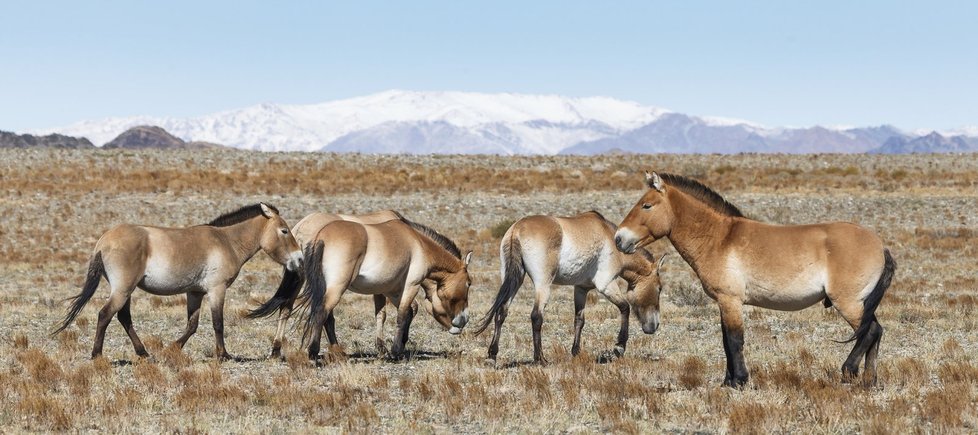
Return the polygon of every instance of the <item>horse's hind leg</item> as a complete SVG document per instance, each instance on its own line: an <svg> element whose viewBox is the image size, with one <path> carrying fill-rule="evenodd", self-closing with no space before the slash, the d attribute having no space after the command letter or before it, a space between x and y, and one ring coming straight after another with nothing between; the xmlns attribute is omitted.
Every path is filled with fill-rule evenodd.
<svg viewBox="0 0 978 435"><path fill-rule="evenodd" d="M717 299L719 305L721 317L721 324L724 346L726 352L728 376L724 379L724 385L735 388L741 388L747 383L749 376L743 355L744 337L742 302L734 297L724 296Z"/></svg>
<svg viewBox="0 0 978 435"><path fill-rule="evenodd" d="M386 318L386 313L385 309L387 302L387 297L383 295L373 295L376 325L375 334L375 342L378 353L379 356L387 354L388 350L385 344L383 331Z"/></svg>
<svg viewBox="0 0 978 435"><path fill-rule="evenodd" d="M203 298L205 294L200 292L188 292L186 296L187 308L187 325L184 334L174 342L182 349L191 336L197 331L199 323L200 308L201 308Z"/></svg>
<svg viewBox="0 0 978 435"><path fill-rule="evenodd" d="M860 360L865 356L869 358L868 353L873 346L875 341L882 335L882 328L871 327L869 332L862 337L858 337L851 351L843 364L841 369L843 382L850 382L858 377ZM860 301L841 300L837 299L832 301L833 305L850 325L855 332L861 321L863 313L863 307ZM875 355L873 358L875 363Z"/></svg>
<svg viewBox="0 0 978 435"><path fill-rule="evenodd" d="M508 310L509 302L507 302L502 305L497 313L496 313L494 321L494 333L488 349L488 358L491 360L495 360L498 354L499 348L499 343L501 331L501 328L508 314Z"/></svg>
<svg viewBox="0 0 978 435"><path fill-rule="evenodd" d="M575 321L575 334L571 352L572 356L577 356L580 351L581 337L583 328L585 323L584 312L587 296L589 289L581 286L575 286L574 291Z"/></svg>
<svg viewBox="0 0 978 435"><path fill-rule="evenodd" d="M224 328L224 303L226 287L223 283L211 289L208 293L209 303L212 313L212 321L215 334L215 357L222 360L228 360L232 359L231 355L227 352L225 345Z"/></svg>
<svg viewBox="0 0 978 435"><path fill-rule="evenodd" d="M117 314L117 318L127 333L134 347L136 354L141 357L148 357L149 355L134 329L131 317L130 304L131 306L131 298L127 298L123 306Z"/></svg>
<svg viewBox="0 0 978 435"><path fill-rule="evenodd" d="M543 358L542 351L542 334L543 312L548 303L551 291L551 283L546 283L545 285L535 286L536 290L536 299L534 307L531 313L531 322L533 338L534 353L533 357L535 363L544 363L548 362Z"/></svg>
<svg viewBox="0 0 978 435"><path fill-rule="evenodd" d="M866 354L865 359L865 371L864 375L866 382L870 385L876 385L877 381L877 361L879 346L883 333L883 327L875 320L874 320L867 335L871 337L872 341Z"/></svg>
<svg viewBox="0 0 978 435"><path fill-rule="evenodd" d="M278 320L275 337L273 338L272 349L270 357L273 358L277 358L281 357L281 349L283 344L287 321L291 314L295 303L295 298L292 298L280 307Z"/></svg>
<svg viewBox="0 0 978 435"><path fill-rule="evenodd" d="M114 274L108 274L110 284L112 288L109 299L99 312L92 354L92 358L96 358L102 354L106 330L112 318L124 308L128 306L129 299L136 286L136 274L129 273L125 274L118 273Z"/></svg>

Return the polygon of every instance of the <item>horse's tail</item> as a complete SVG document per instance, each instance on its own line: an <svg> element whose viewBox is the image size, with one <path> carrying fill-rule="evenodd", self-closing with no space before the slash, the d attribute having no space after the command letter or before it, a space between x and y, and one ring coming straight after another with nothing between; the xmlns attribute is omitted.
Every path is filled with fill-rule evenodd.
<svg viewBox="0 0 978 435"><path fill-rule="evenodd" d="M94 294L98 287L101 279L104 273L104 266L101 252L97 252L90 261L86 280L80 293L66 300L72 302L64 319L61 323L58 328L51 333L52 336L64 330L71 324Z"/></svg>
<svg viewBox="0 0 978 435"><path fill-rule="evenodd" d="M313 244L307 244L304 253L305 277L305 285L298 297L299 309L309 305L309 312L305 319L303 333L303 343L306 343L316 329L320 327L324 313L323 303L326 287L322 264L325 243L321 239Z"/></svg>
<svg viewBox="0 0 978 435"><path fill-rule="evenodd" d="M869 331L872 323L876 321L875 312L885 292L890 285L891 281L896 269L896 264L888 249L884 249L884 265L882 273L874 288L863 301L864 310L860 324L849 339L838 343L846 343L863 338Z"/></svg>
<svg viewBox="0 0 978 435"><path fill-rule="evenodd" d="M276 311L285 309L286 306L294 302L303 284L303 276L298 272L289 270L283 267L283 276L280 284L275 294L267 301L257 308L247 313L246 318L262 318L270 316Z"/></svg>
<svg viewBox="0 0 978 435"><path fill-rule="evenodd" d="M494 302L489 311L476 327L474 333L478 335L485 331L489 325L499 313L515 296L522 284L525 276L525 270L520 243L517 237L511 231L505 236L509 238L504 243L501 249L501 260L504 266L504 273L503 280Z"/></svg>

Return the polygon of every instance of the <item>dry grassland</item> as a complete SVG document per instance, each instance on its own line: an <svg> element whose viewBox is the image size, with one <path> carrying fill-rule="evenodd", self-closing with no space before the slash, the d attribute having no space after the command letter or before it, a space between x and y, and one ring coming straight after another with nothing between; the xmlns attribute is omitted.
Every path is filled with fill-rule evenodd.
<svg viewBox="0 0 978 435"><path fill-rule="evenodd" d="M265 154L227 151L165 152L0 150L0 421L1 431L226 432L291 432L311 430L410 432L870 432L973 432L978 430L978 225L978 156L756 156L448 157L388 157L318 154ZM618 311L604 300L590 298L581 357L569 357L573 326L572 290L557 291L546 313L543 335L547 366L532 365L529 317L533 288L527 283L517 296L504 329L498 368L484 362L489 335L452 337L424 313L416 319L409 345L414 357L398 364L378 359L374 355L372 305L367 297L347 294L337 313L337 331L342 345L321 368L310 365L291 333L285 361L267 359L275 322L246 320L240 314L272 295L282 270L261 253L246 266L228 294L226 325L228 349L244 361L215 362L209 311L203 310L200 330L182 353L168 346L184 329L184 297L159 298L137 291L132 308L135 325L154 358L139 361L117 321L110 326L103 359L89 360L96 314L108 293L105 283L73 327L51 339L47 335L64 313L63 299L78 292L91 250L101 233L121 222L182 226L206 222L221 212L263 199L279 207L290 224L312 211L362 212L391 207L452 237L464 249L476 250L470 311L483 314L499 286L498 238L509 223L525 214L571 214L595 208L617 222L641 193L641 171L648 168L694 176L712 186L750 215L767 222L794 223L837 220L854 221L880 231L898 263L897 275L877 314L886 330L880 349L880 388L840 384L839 369L851 346L832 343L851 332L835 312L820 305L793 313L746 308L746 357L753 378L744 392L720 387L724 367L717 308L703 294L690 268L674 255L665 265L661 329L653 336L644 335L633 321L627 356L608 364L595 364L595 355L614 346ZM652 245L657 254L673 250L666 240Z"/></svg>

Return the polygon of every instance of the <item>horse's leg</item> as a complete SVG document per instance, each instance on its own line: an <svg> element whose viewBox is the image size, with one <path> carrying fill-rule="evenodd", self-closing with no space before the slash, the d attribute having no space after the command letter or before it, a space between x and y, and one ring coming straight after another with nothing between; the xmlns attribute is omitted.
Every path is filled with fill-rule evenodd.
<svg viewBox="0 0 978 435"><path fill-rule="evenodd" d="M186 294L187 308L187 325L184 334L175 341L175 344L182 349L191 336L198 330L200 310L205 293L199 292L191 291Z"/></svg>
<svg viewBox="0 0 978 435"><path fill-rule="evenodd" d="M121 309L117 314L118 319L127 333L134 347L136 354L141 357L148 357L149 355L140 339L136 333L132 323L130 307L131 303L131 297L126 300L126 301Z"/></svg>
<svg viewBox="0 0 978 435"><path fill-rule="evenodd" d="M873 338L865 357L865 368L866 370L864 376L868 384L876 386L877 382L877 361L879 346L883 333L883 328L875 319L871 326L868 334Z"/></svg>
<svg viewBox="0 0 978 435"><path fill-rule="evenodd" d="M620 310L620 326L615 348L613 351L614 357L620 357L624 355L627 345L629 334L629 323L630 307L626 299L618 281L611 281L601 293L613 304Z"/></svg>
<svg viewBox="0 0 978 435"><path fill-rule="evenodd" d="M864 355L868 357L868 352L873 346L875 339L878 338L871 328L869 333L862 337L858 337L850 353L844 362L841 369L842 373L842 381L847 383L857 378L859 371L859 364ZM863 307L861 301L838 298L832 300L832 304L855 331L858 327L861 321L863 313ZM877 331L881 334L882 330Z"/></svg>
<svg viewBox="0 0 978 435"><path fill-rule="evenodd" d="M108 300L101 310L99 311L92 353L92 358L96 358L102 354L106 330L111 320L128 302L130 297L136 286L138 274L128 273L122 273L112 274L108 274L110 285L112 289Z"/></svg>
<svg viewBox="0 0 978 435"><path fill-rule="evenodd" d="M324 330L327 336L327 339L330 346L334 346L338 344L337 337L335 331L335 318L333 310L330 310L328 315L324 323Z"/></svg>
<svg viewBox="0 0 978 435"><path fill-rule="evenodd" d="M405 346L408 340L408 335L410 324L413 318L412 302L421 289L420 285L407 284L399 299L393 301L398 304L397 325L397 330L391 351L391 355L396 358L400 358L403 355Z"/></svg>
<svg viewBox="0 0 978 435"><path fill-rule="evenodd" d="M379 356L387 353L387 348L385 344L383 330L386 317L386 313L385 309L387 302L387 297L383 295L374 295L373 298L374 303L376 327L375 334L376 345Z"/></svg>
<svg viewBox="0 0 978 435"><path fill-rule="evenodd" d="M271 355L272 358L281 358L281 349L283 344L287 321L291 314L295 303L295 298L292 298L280 307L276 334L273 340Z"/></svg>
<svg viewBox="0 0 978 435"><path fill-rule="evenodd" d="M211 289L208 293L209 303L212 313L212 320L215 333L215 357L222 360L228 360L232 359L231 355L227 352L225 345L224 330L224 303L226 287L223 283Z"/></svg>
<svg viewBox="0 0 978 435"><path fill-rule="evenodd" d="M539 286L535 285L536 295L535 305L531 313L531 323L533 338L534 354L533 358L535 362L545 364L547 361L543 358L542 351L542 335L543 313L548 303L551 291L551 283L547 283Z"/></svg>
<svg viewBox="0 0 978 435"><path fill-rule="evenodd" d="M500 335L501 333L501 328L508 314L508 309L509 303L507 300L495 315L494 324L494 332L488 351L488 358L494 361L498 355Z"/></svg>
<svg viewBox="0 0 978 435"><path fill-rule="evenodd" d="M577 356L580 351L581 335L585 322L584 311L586 303L588 288L581 286L575 286L574 291L575 327L575 334L571 352L573 356Z"/></svg>
<svg viewBox="0 0 978 435"><path fill-rule="evenodd" d="M327 320L331 317L342 296L349 284L350 283L345 281L338 285L334 284L326 287L323 302L323 315L318 325L310 325L312 332L309 349L309 355L310 359L316 359L320 352L322 332L326 329Z"/></svg>
<svg viewBox="0 0 978 435"><path fill-rule="evenodd" d="M744 333L742 306L742 301L733 296L720 295L717 299L720 308L721 324L730 378L724 380L724 385L736 388L741 388L747 383L749 376L743 355Z"/></svg>

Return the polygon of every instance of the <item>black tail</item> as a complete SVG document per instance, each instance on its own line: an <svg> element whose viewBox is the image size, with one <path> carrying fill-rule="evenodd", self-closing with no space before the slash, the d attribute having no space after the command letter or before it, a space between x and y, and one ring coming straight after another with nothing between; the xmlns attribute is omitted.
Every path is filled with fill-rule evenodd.
<svg viewBox="0 0 978 435"><path fill-rule="evenodd" d="M303 334L303 344L305 344L311 336L322 323L324 312L323 302L326 288L325 277L323 271L322 262L325 242L320 240L312 244L308 244L304 251L305 279L305 285L297 300L300 309L309 306L309 313L305 318Z"/></svg>
<svg viewBox="0 0 978 435"><path fill-rule="evenodd" d="M257 308L249 312L245 317L254 319L267 317L282 309L286 306L291 305L295 300L303 283L303 278L300 273L283 268L283 276L280 284L275 294L267 301Z"/></svg>
<svg viewBox="0 0 978 435"><path fill-rule="evenodd" d="M86 280L82 289L81 293L73 297L66 299L66 301L73 301L62 323L50 334L53 336L67 328L71 324L94 294L98 287L101 279L104 273L104 267L101 252L97 252L90 261Z"/></svg>
<svg viewBox="0 0 978 435"><path fill-rule="evenodd" d="M502 283L495 300L489 311L476 327L474 331L476 335L481 334L490 324L502 308L508 304L515 296L522 284L525 276L525 271L520 243L514 235L510 233L510 239L505 249L503 261L505 265L505 272Z"/></svg>
<svg viewBox="0 0 978 435"><path fill-rule="evenodd" d="M891 281L896 269L896 264L891 255L888 249L884 249L884 266L883 271L874 288L863 302L864 308L863 315L860 324L849 339L838 343L847 343L864 337L868 332L872 323L876 320L875 312L885 292L890 285Z"/></svg>

